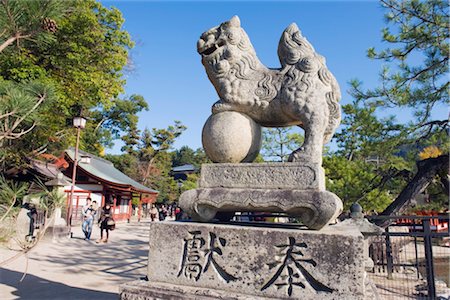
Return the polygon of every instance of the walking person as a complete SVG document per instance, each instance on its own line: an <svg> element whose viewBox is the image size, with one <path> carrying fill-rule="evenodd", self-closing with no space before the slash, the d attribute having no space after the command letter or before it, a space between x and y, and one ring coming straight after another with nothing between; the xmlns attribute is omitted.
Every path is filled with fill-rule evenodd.
<svg viewBox="0 0 450 300"><path fill-rule="evenodd" d="M30 211L27 214L27 215L30 219L29 224L29 232L27 236L26 237L27 241L31 241L35 238L34 235L35 225L37 217L37 213L38 215L35 205L32 203L26 203L26 204L22 206Z"/></svg>
<svg viewBox="0 0 450 300"><path fill-rule="evenodd" d="M160 221L164 221L167 215L167 210L165 206L166 205L162 205L159 211L159 219Z"/></svg>
<svg viewBox="0 0 450 300"><path fill-rule="evenodd" d="M96 212L91 202L91 198L89 196L86 200L86 205L82 207L82 213L83 217L82 230L85 236L84 240L90 240L90 238L92 231L93 222Z"/></svg>
<svg viewBox="0 0 450 300"><path fill-rule="evenodd" d="M106 203L104 207L101 210L100 216L98 221L100 225L100 229L101 231L100 235L100 239L95 242L99 243L102 242L106 244L109 238L109 231L115 229L115 222L112 217L112 209L109 203Z"/></svg>
<svg viewBox="0 0 450 300"><path fill-rule="evenodd" d="M93 200L92 202L93 216L92 223L90 225L90 231L92 235L93 225L97 222L98 222L99 215L99 211L100 209L98 205L96 200Z"/></svg>
<svg viewBox="0 0 450 300"><path fill-rule="evenodd" d="M150 211L151 221L153 222L155 221L158 216L159 218L159 212L155 205L153 203Z"/></svg>

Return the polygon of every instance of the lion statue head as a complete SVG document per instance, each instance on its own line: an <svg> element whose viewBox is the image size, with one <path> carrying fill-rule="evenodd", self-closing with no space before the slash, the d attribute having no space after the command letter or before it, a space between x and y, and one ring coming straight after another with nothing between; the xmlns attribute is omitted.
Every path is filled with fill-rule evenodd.
<svg viewBox="0 0 450 300"><path fill-rule="evenodd" d="M211 71L216 76L220 76L220 74L226 74L232 69L237 70L236 77L245 77L248 68L255 69L256 55L255 51L246 33L241 27L239 18L236 16L218 26L214 27L203 33L197 43L197 51L202 57L202 62L206 69L209 76Z"/></svg>

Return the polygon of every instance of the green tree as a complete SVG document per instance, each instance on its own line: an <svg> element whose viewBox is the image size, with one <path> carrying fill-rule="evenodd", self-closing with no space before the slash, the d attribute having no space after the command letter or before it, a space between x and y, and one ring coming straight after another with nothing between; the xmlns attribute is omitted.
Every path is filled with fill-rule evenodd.
<svg viewBox="0 0 450 300"><path fill-rule="evenodd" d="M8 47L15 44L18 48L22 44L36 44L41 45L55 40L53 33L57 30L57 22L64 14L70 5L70 1L52 0L29 1L13 0L1 0L0 3L0 34L0 53Z"/></svg>
<svg viewBox="0 0 450 300"><path fill-rule="evenodd" d="M175 124L169 126L165 129L159 129L153 128L152 131L145 129L142 134L141 141L137 148L139 165L138 169L139 175L139 181L144 184L149 184L148 180L153 168L155 167L154 162L158 157L160 155L164 155L172 146L175 141L182 133L187 128L180 122L175 120ZM171 167L171 158L169 161L170 165L169 172Z"/></svg>
<svg viewBox="0 0 450 300"><path fill-rule="evenodd" d="M447 1L435 0L422 1L416 0L401 1L389 0L382 0L381 5L388 10L385 15L388 25L383 31L383 40L393 46L380 51L370 48L367 53L370 58L383 60L395 66L394 71L386 66L381 73L381 87L376 89L363 92L355 88L353 92L355 96L376 101L378 105L399 107L406 106L414 109L417 118L415 122L415 129L426 127L430 128L440 124L429 123L432 109L438 104L448 104L449 97L448 93L449 81L448 75L449 43L449 7Z"/></svg>
<svg viewBox="0 0 450 300"><path fill-rule="evenodd" d="M58 43L37 54L42 58L40 66L44 68L53 80L58 82L60 97L58 104L52 111L46 111L49 116L55 109L62 112L60 118L56 118L53 123L46 126L52 128L51 132L57 133L54 138L58 140L66 134L59 131L66 123L66 119L73 117L72 107L76 105L83 108L83 113L90 119L83 133L87 139L83 140L82 147L87 150L96 153L102 150L103 146L109 146L111 139L117 138L117 131L127 131L126 124L128 118L134 118L132 111L123 114L117 113L121 109L128 109L127 105L134 106L131 110L138 111L147 107L142 104L142 97L134 95L128 99L119 99L119 95L123 92L125 81L123 77L123 70L127 62L129 49L134 46L128 33L122 29L124 20L119 10L114 8L108 9L102 6L99 2L90 0L86 1L78 1L73 10L61 23L56 34ZM129 124L135 123L132 119Z"/></svg>
<svg viewBox="0 0 450 300"><path fill-rule="evenodd" d="M181 183L181 186L179 183L180 190L180 194L185 191L197 188L197 183L199 179L199 174L195 173L191 174L187 174L187 179Z"/></svg>
<svg viewBox="0 0 450 300"><path fill-rule="evenodd" d="M183 146L179 149L174 151L172 163L173 166L180 166L186 164L191 164L195 166L196 168L200 168L202 163L211 163L211 159L210 161L205 152L203 148L199 148L194 151L194 150L187 146Z"/></svg>
<svg viewBox="0 0 450 300"><path fill-rule="evenodd" d="M138 118L137 113L148 109L148 104L142 96L138 95L132 95L127 99L116 99L112 101L112 105L106 108L93 112L93 123L97 125L93 132L91 144L95 144L95 139L100 136L104 137L105 141L104 144L108 144L108 141L118 139L120 138L125 144L121 149L123 151L130 154L134 154L135 148L139 143L140 133L138 129Z"/></svg>
<svg viewBox="0 0 450 300"><path fill-rule="evenodd" d="M287 161L290 154L295 150L299 148L302 144L304 139L299 133L294 132L289 128L264 128L263 130L262 155L266 160L273 161L279 161L283 162Z"/></svg>
<svg viewBox="0 0 450 300"><path fill-rule="evenodd" d="M158 129L154 128L150 131L147 127L142 133L137 145L130 146L130 150L121 155L107 155L106 159L112 161L115 167L137 181L154 189L159 191L157 202L172 202L179 198L179 188L177 183L170 174L172 166L173 157L173 153L169 152L173 144L186 128L182 123L176 120L174 125L171 125L164 129Z"/></svg>
<svg viewBox="0 0 450 300"><path fill-rule="evenodd" d="M356 99L351 107L344 107L350 115L344 132L338 137L345 147L344 152L348 158L358 153L360 160L372 153L381 154L384 158L384 163L381 167L385 172L379 175L383 182L396 180L397 176L405 172L395 166L396 157L404 157L404 164L411 166L415 174L409 182L404 182L398 195L383 213L388 214L402 212L406 203L425 190L437 175L441 174L444 169L448 168L448 154L418 162L414 167L414 160L423 148L433 145L448 150L448 120L432 119L433 111L444 105L448 105L449 99L448 93L449 83L448 71L449 9L447 2L438 0L421 1L417 0L400 1L390 0L381 0L381 4L386 10L387 27L383 29L383 41L390 45L380 52L372 48L368 50L368 57L387 62L380 75L380 86L374 89L364 90L360 81L352 81L351 95ZM379 120L373 117L377 109L390 109L408 108L414 112L415 118L407 124L396 124L394 119ZM398 171L391 172L394 166Z"/></svg>
<svg viewBox="0 0 450 300"><path fill-rule="evenodd" d="M13 166L19 168L26 163L22 158L27 156L29 153L26 148L18 147L26 135L30 135L33 129L41 122L39 112L47 105L49 105L55 100L53 90L50 86L37 81L25 83L15 83L11 81L2 81L0 78L0 170L6 170Z"/></svg>
<svg viewBox="0 0 450 300"><path fill-rule="evenodd" d="M168 151L163 151L158 153L158 155L154 157L151 165L150 166L146 180L146 184L150 185L154 189L159 191L157 202L162 203L170 203L174 202L179 198L180 190L178 186L178 182L174 180L171 174L170 176L172 155Z"/></svg>
<svg viewBox="0 0 450 300"><path fill-rule="evenodd" d="M374 210L378 212L382 211L387 206L392 202L394 196L389 192L389 188L385 186L387 184L377 172L377 168L374 164L359 160L350 161L342 156L329 156L324 158L323 165L325 172L327 189L339 196L342 200L344 205L344 211L348 211L350 207L353 203L357 202L362 206L365 211L370 211Z"/></svg>
<svg viewBox="0 0 450 300"><path fill-rule="evenodd" d="M181 122L175 121L174 125L170 125L165 129L159 129L153 128L152 131L146 129L143 131L141 141L137 148L138 166L138 180L145 185L147 185L159 191L157 202L173 202L177 200L179 195L179 189L177 183L170 174L172 166L172 155L169 151L175 141L182 133L187 128Z"/></svg>
<svg viewBox="0 0 450 300"><path fill-rule="evenodd" d="M194 164L195 158L195 154L194 150L187 146L182 146L181 148L174 151L174 157L173 155L172 165L175 166L179 166L187 164Z"/></svg>
<svg viewBox="0 0 450 300"><path fill-rule="evenodd" d="M107 154L104 158L112 162L115 168L116 168L131 178L136 179L134 180L139 181L138 164L138 159L136 155L135 154L123 153L124 154L115 155L111 154Z"/></svg>
<svg viewBox="0 0 450 300"><path fill-rule="evenodd" d="M44 104L50 105L56 99L53 86L44 79L38 80L32 77L17 83L13 80L5 80L0 75L0 167L3 171L11 165L18 166L23 163L22 157L29 153L23 147L17 146L18 142L33 132L39 124L40 114L46 106ZM57 29L57 22L63 18L68 8L69 2L51 0L33 1L1 0L0 5L0 29L0 58L17 58L20 54L29 55L26 47L43 47L55 40L55 33ZM4 66L1 70L2 74L9 70L10 65L0 60L0 65Z"/></svg>
<svg viewBox="0 0 450 300"><path fill-rule="evenodd" d="M37 79L54 87L56 101L39 110L39 118L46 121L37 124L30 133L11 146L22 150L30 155L44 151L58 153L74 142L73 128L67 125L75 114L74 106L83 109L84 116L88 118L87 128L82 132L81 148L94 153L100 153L104 146L110 146L112 140L122 136L131 144L138 134L136 127L137 119L136 112L147 108L141 96L134 95L128 98L119 98L125 83L123 72L128 60L128 51L133 45L128 33L122 29L124 20L119 10L113 8L107 9L100 3L93 0L81 1L4 1L4 3L14 4L18 11L39 7L57 3L67 8L61 16L61 9L54 12L43 19L39 17L34 18L29 31L37 34L34 40L24 39L19 43L11 43L0 54L0 77L6 80L24 83ZM50 32L43 30L49 25L45 18L55 21L56 31L53 26ZM41 43L37 36L50 34L52 38ZM44 21L44 29L34 30ZM28 14L23 12L20 17ZM5 32L5 36L11 35Z"/></svg>
<svg viewBox="0 0 450 300"><path fill-rule="evenodd" d="M395 119L393 116L379 120L375 113L377 107L374 105L364 105L363 99L354 99L352 103L342 106L344 116L342 120L340 129L335 135L335 139L339 148L337 153L345 157L349 160L367 159L371 157L386 161L391 157L402 144L402 139L398 137L403 134L404 126L395 123Z"/></svg>
<svg viewBox="0 0 450 300"><path fill-rule="evenodd" d="M202 164L208 163L212 163L212 161L207 157L206 153L203 148L197 148L194 153L194 163L192 164L198 168L200 168Z"/></svg>
<svg viewBox="0 0 450 300"><path fill-rule="evenodd" d="M379 51L373 48L368 49L368 57L387 62L380 75L380 86L374 89L364 90L360 81L353 81L351 93L355 99L364 101L364 105L373 105L378 108L410 108L416 116L403 131L408 134L404 136L403 141L407 138L414 143L426 144L427 140L433 139L440 145L445 145L448 140L446 132L448 128L448 120L432 120L433 110L439 109L439 105L449 105L449 79L448 75L449 43L449 9L447 1L434 0L422 1L414 0L404 1L382 0L381 4L387 11L385 15L388 26L383 29L383 41L391 46Z"/></svg>
<svg viewBox="0 0 450 300"><path fill-rule="evenodd" d="M21 200L28 190L29 184L25 182L17 182L10 180L5 179L4 175L0 175L0 205L6 210L4 214L0 217L0 222L4 220L12 210L14 206L18 203L18 200Z"/></svg>

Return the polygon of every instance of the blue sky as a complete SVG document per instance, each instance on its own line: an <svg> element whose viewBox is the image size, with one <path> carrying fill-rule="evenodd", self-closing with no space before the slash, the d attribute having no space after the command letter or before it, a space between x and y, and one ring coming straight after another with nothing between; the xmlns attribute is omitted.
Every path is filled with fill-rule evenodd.
<svg viewBox="0 0 450 300"><path fill-rule="evenodd" d="M279 67L277 52L278 41L284 29L292 22L297 23L302 33L313 45L318 53L326 58L328 67L338 80L343 94L342 105L351 101L347 93L350 79L358 78L363 81L365 87L372 87L376 84L381 63L369 60L366 56L366 51L370 46L381 47L381 30L385 25L383 21L383 11L378 1L228 1L224 2L212 1L123 1L101 1L106 7L115 6L121 11L125 19L124 29L128 31L137 45L131 52L135 70L127 75L126 95L137 94L143 95L149 104L150 110L140 114L139 128L165 128L176 120L180 120L188 128L176 142L175 149L185 145L195 149L201 146L201 131L204 123L209 116L211 105L219 99L212 85L209 81L196 51L196 43L201 33L236 15L240 17L241 25L249 36L260 60L268 67ZM106 151L109 153L120 153L121 142L117 142L114 148ZM396 117L406 120L411 116L407 114Z"/></svg>

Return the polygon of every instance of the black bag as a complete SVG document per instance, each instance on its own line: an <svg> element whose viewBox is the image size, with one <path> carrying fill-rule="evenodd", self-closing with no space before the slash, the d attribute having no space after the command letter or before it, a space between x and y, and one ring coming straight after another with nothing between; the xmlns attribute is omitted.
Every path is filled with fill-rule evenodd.
<svg viewBox="0 0 450 300"><path fill-rule="evenodd" d="M115 222L113 218L109 218L106 220L106 224L109 230L114 230L115 228Z"/></svg>

